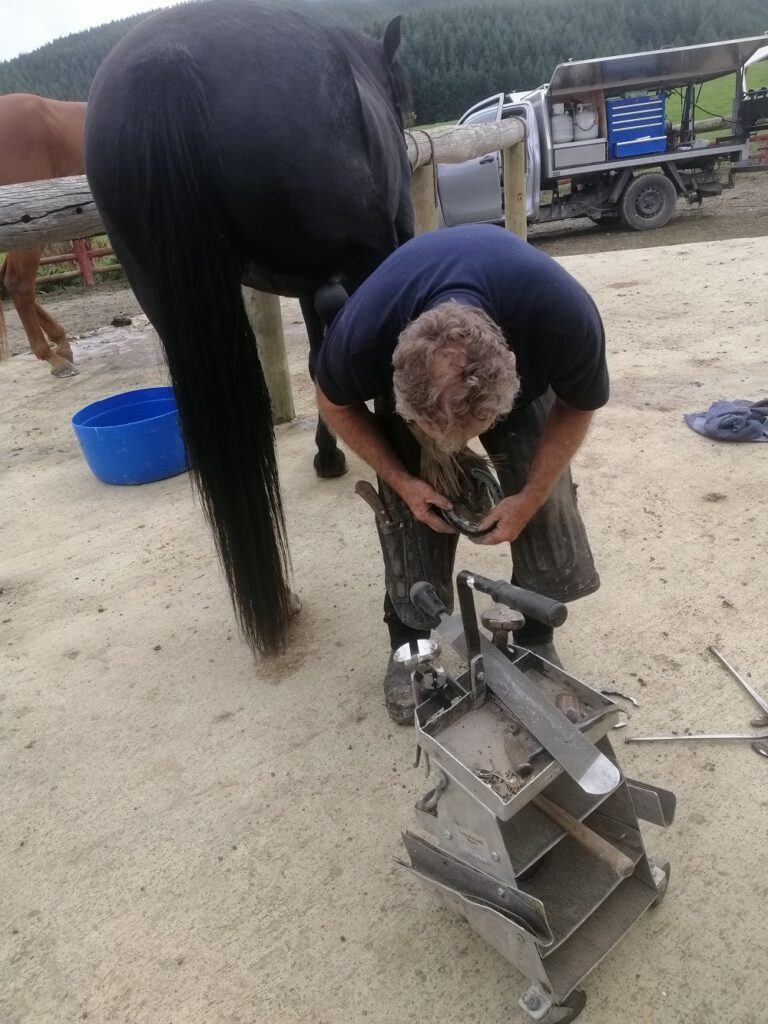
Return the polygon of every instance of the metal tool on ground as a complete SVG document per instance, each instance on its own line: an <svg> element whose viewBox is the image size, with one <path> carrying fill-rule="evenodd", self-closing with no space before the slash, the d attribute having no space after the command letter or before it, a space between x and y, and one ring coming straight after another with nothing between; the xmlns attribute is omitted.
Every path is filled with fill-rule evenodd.
<svg viewBox="0 0 768 1024"><path fill-rule="evenodd" d="M759 728L768 726L768 703L754 688L725 658L715 647L709 646L709 650L714 657L721 662L721 663L749 694L761 709L763 714L751 720L750 724L754 727Z"/></svg>
<svg viewBox="0 0 768 1024"><path fill-rule="evenodd" d="M639 736L627 737L626 742L630 743L649 742L679 742L702 741L737 742L749 742L753 750L761 756L768 757L768 703L740 673L730 664L720 651L710 645L708 650L742 686L762 710L763 714L752 719L750 723L752 727L764 729L762 733L728 733L664 734L649 736Z"/></svg>
<svg viewBox="0 0 768 1024"><path fill-rule="evenodd" d="M606 696L615 697L628 701L636 708L640 708L640 702L632 696L624 693L622 691L610 689L601 689L601 693Z"/></svg>
<svg viewBox="0 0 768 1024"><path fill-rule="evenodd" d="M519 1004L531 1019L546 1024L565 1024L576 1019L587 999L579 984L644 912L660 900L667 886L669 866L646 856L637 817L665 826L673 821L674 794L621 776L608 736L623 709L556 665L514 643L514 626L526 614L556 626L565 621L565 606L507 583L464 572L456 578L461 614L450 616L430 584L415 584L410 598L433 618L441 636L465 665L456 675L436 665L428 684L420 689L414 724L418 743L432 761L431 786L416 803L417 822L433 838L429 840L408 830L403 837L409 860L399 862L447 907L457 913L530 980ZM482 623L493 635L493 642L481 634L473 594L480 592L507 607L484 613ZM579 713L577 722L570 721L561 708ZM419 662L418 671L428 673L430 662Z"/></svg>
<svg viewBox="0 0 768 1024"><path fill-rule="evenodd" d="M663 734L648 736L627 736L626 743L655 742L661 742L666 741L670 742L701 741L705 740L718 741L768 741L768 729L762 733L751 733L747 734L735 733L719 733Z"/></svg>

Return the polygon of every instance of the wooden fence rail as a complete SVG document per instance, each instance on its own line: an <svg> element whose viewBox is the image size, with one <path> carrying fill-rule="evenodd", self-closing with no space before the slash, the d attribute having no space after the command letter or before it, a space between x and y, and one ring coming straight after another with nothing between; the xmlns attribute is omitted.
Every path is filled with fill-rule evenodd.
<svg viewBox="0 0 768 1024"><path fill-rule="evenodd" d="M405 133L408 156L413 173L412 191L417 235L438 227L436 165L440 163L458 163L480 158L499 149L503 152L505 222L508 229L526 238L525 175L525 124L520 118L512 117L499 122L480 125L449 126L430 130L415 129ZM0 250L26 249L58 242L88 238L105 231L85 176L80 176L0 187ZM246 290L246 305L257 337L277 423L293 418L294 410L280 314L279 297Z"/></svg>
<svg viewBox="0 0 768 1024"><path fill-rule="evenodd" d="M98 264L93 261L99 258L113 255L113 249L109 247L91 248L89 239L78 239L72 241L72 252L41 257L40 267L64 263L77 263L77 269L54 274L43 274L36 277L36 287L43 284L56 285L68 280L80 277L85 285L89 287L96 285L95 274L120 272L122 268L118 263L106 264Z"/></svg>

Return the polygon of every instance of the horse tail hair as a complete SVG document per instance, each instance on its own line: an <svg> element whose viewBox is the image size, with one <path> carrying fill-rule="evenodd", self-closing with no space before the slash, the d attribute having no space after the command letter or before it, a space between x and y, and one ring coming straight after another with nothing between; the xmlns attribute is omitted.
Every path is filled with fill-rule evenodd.
<svg viewBox="0 0 768 1024"><path fill-rule="evenodd" d="M194 481L213 532L242 633L252 648L271 655L283 649L292 608L288 546L279 484L270 398L241 293L242 258L221 201L221 161L203 79L190 52L181 44L169 43L157 48L137 66L131 116L123 124L119 151L124 170L112 169L129 186L117 203L141 219L144 244L129 255L152 299L150 313L165 350Z"/></svg>

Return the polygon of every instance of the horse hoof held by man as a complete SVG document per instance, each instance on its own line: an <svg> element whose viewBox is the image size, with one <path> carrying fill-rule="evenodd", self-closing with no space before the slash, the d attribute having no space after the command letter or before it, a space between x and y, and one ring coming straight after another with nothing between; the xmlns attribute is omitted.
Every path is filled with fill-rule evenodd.
<svg viewBox="0 0 768 1024"><path fill-rule="evenodd" d="M451 497L425 478L437 452L456 453L477 437L495 467L505 496L480 525L486 532L476 543L511 546L514 583L557 600L570 601L596 591L600 582L579 511L569 465L585 436L594 411L606 403L609 391L603 324L595 304L584 288L553 260L499 227L469 226L425 234L398 248L359 288L329 324L315 371L321 417L376 473L388 526L376 519L384 563L384 614L392 651L405 642L428 635L429 621L408 599L413 582L430 580L449 609L453 606L452 572L458 536L435 510L451 508ZM384 680L385 702L392 720L401 724L413 721L413 699L408 673L390 657ZM530 617L514 641L550 660L557 660L550 628ZM374 400L373 413L364 403Z"/></svg>

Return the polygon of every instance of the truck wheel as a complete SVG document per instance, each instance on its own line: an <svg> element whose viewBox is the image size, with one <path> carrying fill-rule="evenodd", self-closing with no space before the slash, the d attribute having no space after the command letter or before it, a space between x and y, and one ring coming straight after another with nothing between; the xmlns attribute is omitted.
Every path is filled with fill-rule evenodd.
<svg viewBox="0 0 768 1024"><path fill-rule="evenodd" d="M676 206L677 194L674 184L662 173L640 174L632 180L622 195L619 204L619 215L623 223L628 227L635 230L648 230L660 228L670 220Z"/></svg>

